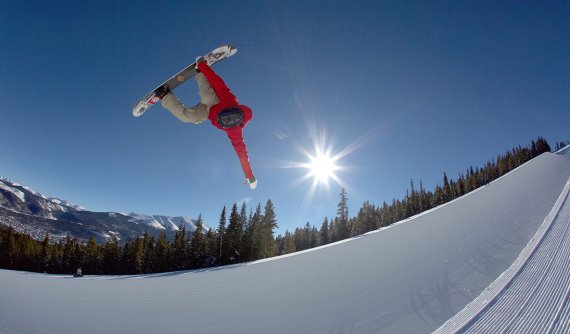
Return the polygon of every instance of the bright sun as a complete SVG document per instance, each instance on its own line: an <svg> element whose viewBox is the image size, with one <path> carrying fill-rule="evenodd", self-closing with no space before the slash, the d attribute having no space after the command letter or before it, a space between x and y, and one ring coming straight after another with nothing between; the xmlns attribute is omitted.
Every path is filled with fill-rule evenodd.
<svg viewBox="0 0 570 334"><path fill-rule="evenodd" d="M303 175L292 182L291 185L296 186L309 181L309 188L306 196L303 202L303 207L308 204L313 196L321 189L328 191L331 183L335 183L346 189L347 185L338 174L349 170L350 168L343 164L341 161L365 143L367 136L358 139L338 152L334 152L331 140L327 140L326 131L318 131L314 128L310 133L312 144L312 150L306 147L296 143L297 148L306 159L303 161L283 161L280 168L291 168L300 169L304 171Z"/></svg>
<svg viewBox="0 0 570 334"><path fill-rule="evenodd" d="M307 209L313 198L317 195L325 195L329 192L331 184L335 184L343 188L351 189L346 182L340 177L339 173L350 171L352 168L344 164L343 161L346 157L364 145L369 140L373 137L374 132L367 132L355 140L339 151L335 151L333 143L336 141L327 138L325 129L321 130L309 123L309 133L312 143L312 147L308 148L300 143L293 141L297 149L304 157L304 161L283 161L279 163L279 168L290 168L302 170L302 175L296 174L295 179L292 179L289 185L294 187L309 183L305 196L301 203L298 214L299 215ZM284 140L288 136L283 136L279 133L275 133L279 139Z"/></svg>
<svg viewBox="0 0 570 334"><path fill-rule="evenodd" d="M315 178L318 182L322 182L327 183L329 178L334 176L334 171L338 168L335 163L335 159L331 158L329 154L325 153L317 152L316 156L310 156L310 161L307 165L310 175Z"/></svg>

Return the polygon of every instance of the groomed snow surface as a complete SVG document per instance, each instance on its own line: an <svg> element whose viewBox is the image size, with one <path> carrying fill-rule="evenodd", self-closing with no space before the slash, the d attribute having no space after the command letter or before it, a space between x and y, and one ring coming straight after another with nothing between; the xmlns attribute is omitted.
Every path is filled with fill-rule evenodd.
<svg viewBox="0 0 570 334"><path fill-rule="evenodd" d="M245 264L204 270L133 276L89 276L79 279L73 277L0 270L0 333L345 333L428 333L438 329L443 333L465 332L568 333L570 326L569 283L570 225L570 201L567 184L570 176L570 156L546 153L492 183L444 206L394 225L350 240L291 255Z"/></svg>
<svg viewBox="0 0 570 334"><path fill-rule="evenodd" d="M439 334L452 333L565 333L570 332L570 226L570 204L569 197L570 185L569 181L552 211L527 246L511 266L477 298L435 332Z"/></svg>

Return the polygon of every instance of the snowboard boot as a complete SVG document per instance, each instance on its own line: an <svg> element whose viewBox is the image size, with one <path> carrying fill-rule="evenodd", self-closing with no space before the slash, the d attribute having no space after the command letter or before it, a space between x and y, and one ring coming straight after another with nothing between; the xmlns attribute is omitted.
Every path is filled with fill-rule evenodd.
<svg viewBox="0 0 570 334"><path fill-rule="evenodd" d="M195 62L196 64L195 68L197 72L197 73L201 73L201 72L198 67L198 65L200 62L204 62L205 60L204 56L200 56L198 57L197 57Z"/></svg>
<svg viewBox="0 0 570 334"><path fill-rule="evenodd" d="M247 183L253 191L254 188L255 190L257 186L257 181L254 175L253 177L252 177L248 179L247 178L245 183Z"/></svg>
<svg viewBox="0 0 570 334"><path fill-rule="evenodd" d="M169 87L165 85L160 87L156 90L155 91L155 96L161 99L163 99L170 91Z"/></svg>

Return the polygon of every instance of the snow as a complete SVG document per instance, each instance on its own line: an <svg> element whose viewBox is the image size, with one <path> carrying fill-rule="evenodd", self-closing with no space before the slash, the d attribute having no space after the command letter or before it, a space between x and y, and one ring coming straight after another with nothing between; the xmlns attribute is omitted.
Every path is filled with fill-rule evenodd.
<svg viewBox="0 0 570 334"><path fill-rule="evenodd" d="M532 333L544 332L547 325L551 330L565 322L555 320L562 316L565 302L570 295L570 279L570 261L570 203L568 199L570 191L570 179L555 205L531 240L508 269L502 274L480 295L466 307L437 330L437 334L456 333L476 333L486 329L492 328L493 332Z"/></svg>
<svg viewBox="0 0 570 334"><path fill-rule="evenodd" d="M128 221L137 224L144 224L160 230L165 230L178 231L181 225L185 227L187 232L191 232L195 231L196 227L195 223L190 218L182 216L183 217L175 217L156 215L150 215L135 213L131 213L127 215L133 218ZM210 227L204 224L204 231L207 232Z"/></svg>
<svg viewBox="0 0 570 334"><path fill-rule="evenodd" d="M23 202L25 201L25 193L17 189L11 187L3 182L0 182L0 189L7 191L15 195L16 196Z"/></svg>
<svg viewBox="0 0 570 334"><path fill-rule="evenodd" d="M484 294L496 280L508 277L514 263L521 262L521 273L534 262L540 263L549 257L534 248L550 245L551 233L560 235L558 244L568 246L568 235L556 231L568 230L568 220L560 222L569 206L569 198L561 196L570 177L570 155L543 154L500 179L451 203L398 224L338 243L290 255L249 263L203 270L132 276L87 276L81 279L63 276L0 270L0 333L112 333L428 333L434 331L476 299L492 305L496 297ZM554 303L552 309L528 308L515 314L534 313L540 321L544 312L562 311L559 323L552 323L553 332L568 332L568 303ZM537 289L536 295L545 301L554 290L568 293L563 271ZM568 261L552 260L548 267L555 269ZM497 297L506 290L500 287ZM509 281L523 276L516 274Z"/></svg>
<svg viewBox="0 0 570 334"><path fill-rule="evenodd" d="M166 228L157 221L152 216L140 214L132 213L126 215L134 218L129 220L129 221L134 223L137 224L141 223L147 225L156 229L165 230Z"/></svg>
<svg viewBox="0 0 570 334"><path fill-rule="evenodd" d="M556 154L563 155L570 155L570 145L568 145L556 152Z"/></svg>
<svg viewBox="0 0 570 334"><path fill-rule="evenodd" d="M70 207L76 210L81 211L86 211L86 208L82 207L83 206L76 205L67 201L56 198L47 198L44 196L38 193L33 193L37 195L38 195L59 206L60 207Z"/></svg>
<svg viewBox="0 0 570 334"><path fill-rule="evenodd" d="M39 197L55 205L49 208L61 211L68 211L65 207L69 207L79 211L87 211L84 207L56 198L50 198L40 193L35 191L28 187L12 181L3 177L0 177L0 188L9 191L13 193L23 202L25 202L25 193L15 187L19 187L30 193L35 196Z"/></svg>

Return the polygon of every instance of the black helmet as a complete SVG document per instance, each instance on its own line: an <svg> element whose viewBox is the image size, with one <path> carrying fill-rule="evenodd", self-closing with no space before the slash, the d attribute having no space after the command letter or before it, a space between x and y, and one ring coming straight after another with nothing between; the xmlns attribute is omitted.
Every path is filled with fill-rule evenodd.
<svg viewBox="0 0 570 334"><path fill-rule="evenodd" d="M235 107L231 107L223 110L218 114L217 119L218 124L223 128L229 128L240 125L243 120L243 111L239 108Z"/></svg>

